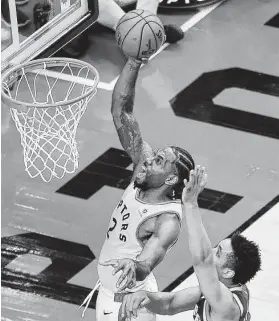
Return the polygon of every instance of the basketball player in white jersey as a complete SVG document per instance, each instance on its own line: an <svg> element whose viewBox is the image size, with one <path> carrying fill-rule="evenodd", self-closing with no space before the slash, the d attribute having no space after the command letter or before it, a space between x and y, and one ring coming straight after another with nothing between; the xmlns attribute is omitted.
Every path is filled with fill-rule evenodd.
<svg viewBox="0 0 279 321"><path fill-rule="evenodd" d="M239 234L234 234L232 238L223 240L212 250L210 241L203 225L197 202L197 198L199 194L203 189L207 181L207 177L203 168L197 167L195 171L191 171L189 182L185 182L185 187L182 198L183 204L183 211L186 218L189 241L189 248L191 253L194 270L198 279L199 286L184 289L180 291L169 293L158 292L154 293L147 291L139 291L133 294L126 295L122 304L119 315L119 321L130 320L132 316L136 316L139 311L144 307L154 313L165 315L171 315L185 311L194 310L193 317L194 321L250 321L249 304L249 291L245 284L253 278L260 269L261 265L261 260L258 246L253 242L248 240Z"/></svg>
<svg viewBox="0 0 279 321"><path fill-rule="evenodd" d="M98 262L98 270L100 285L97 301L96 312L98 321L117 320L119 310L125 291L132 292L141 289L157 291L157 284L152 271L163 259L167 252L175 243L179 236L182 217L182 209L181 196L184 185L183 180L189 178L190 170L194 168L194 161L189 153L179 147L167 147L155 151L143 140L138 123L134 116L133 111L135 92L135 87L141 62L129 58L115 86L112 97L112 106L111 110L115 126L122 146L132 159L134 167L133 175L130 183L116 207L112 215ZM147 311L140 311L139 320L153 320L156 316ZM83 303L88 303L93 293Z"/></svg>

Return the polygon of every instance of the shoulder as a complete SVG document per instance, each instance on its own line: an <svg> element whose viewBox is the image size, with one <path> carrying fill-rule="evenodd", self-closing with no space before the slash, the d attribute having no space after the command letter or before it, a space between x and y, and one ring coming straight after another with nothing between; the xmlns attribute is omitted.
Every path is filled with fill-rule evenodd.
<svg viewBox="0 0 279 321"><path fill-rule="evenodd" d="M128 196L133 197L136 195L137 190L138 189L134 187L134 181L130 181L129 184L124 191L122 195L122 199Z"/></svg>
<svg viewBox="0 0 279 321"><path fill-rule="evenodd" d="M249 302L249 291L246 285L242 286L238 289L232 290L232 293L234 302L239 310L240 310L241 315L245 314L248 312Z"/></svg>

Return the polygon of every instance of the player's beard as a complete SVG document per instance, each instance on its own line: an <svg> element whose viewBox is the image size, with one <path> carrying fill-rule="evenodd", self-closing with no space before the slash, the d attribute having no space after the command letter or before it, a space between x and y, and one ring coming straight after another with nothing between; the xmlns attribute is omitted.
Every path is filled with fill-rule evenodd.
<svg viewBox="0 0 279 321"><path fill-rule="evenodd" d="M148 178L149 176L147 168L144 166L142 166L142 170L138 173L137 174L134 183L134 188L138 188L142 190L143 191L145 191L149 189Z"/></svg>
<svg viewBox="0 0 279 321"><path fill-rule="evenodd" d="M142 182L137 182L137 180L135 180L134 183L134 188L138 188L142 190L143 191L147 191L149 188L148 182L146 180Z"/></svg>
<svg viewBox="0 0 279 321"><path fill-rule="evenodd" d="M149 189L148 176L148 174L146 170L143 171L138 173L138 174L135 179L134 183L134 187L137 188L142 189L140 190L145 191Z"/></svg>

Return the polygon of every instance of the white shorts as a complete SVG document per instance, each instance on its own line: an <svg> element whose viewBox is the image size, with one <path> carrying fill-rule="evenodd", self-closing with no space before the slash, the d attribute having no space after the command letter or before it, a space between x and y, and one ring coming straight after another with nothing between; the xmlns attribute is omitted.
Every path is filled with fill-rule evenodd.
<svg viewBox="0 0 279 321"><path fill-rule="evenodd" d="M118 314L121 303L117 302L114 302L114 293L111 292L105 289L104 287L100 286L96 304L96 321L118 321ZM156 314L151 313L151 312L144 308L143 308L138 311L138 317L134 320L141 321L156 321ZM157 283L155 278L153 275L148 277L148 279L140 289L140 290L144 290L152 292L157 292L158 290Z"/></svg>

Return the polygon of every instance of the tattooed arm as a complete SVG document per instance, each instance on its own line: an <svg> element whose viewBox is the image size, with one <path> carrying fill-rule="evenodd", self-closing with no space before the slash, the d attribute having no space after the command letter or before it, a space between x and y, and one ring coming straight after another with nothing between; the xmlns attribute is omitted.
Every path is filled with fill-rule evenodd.
<svg viewBox="0 0 279 321"><path fill-rule="evenodd" d="M141 64L142 63L129 58L115 86L112 97L112 104L111 111L116 129L121 143L124 149L132 159L134 165L134 169L140 165L145 158L153 154L152 148L143 140L139 127L139 125L133 114L136 81Z"/></svg>

